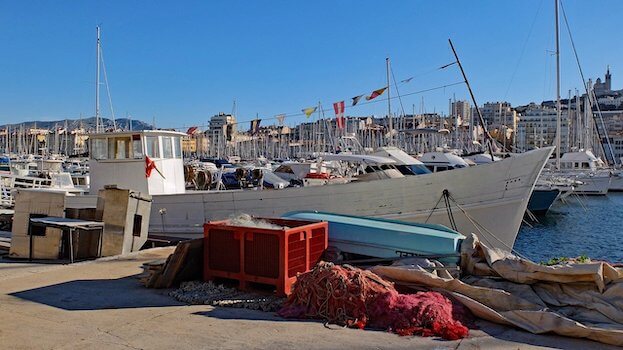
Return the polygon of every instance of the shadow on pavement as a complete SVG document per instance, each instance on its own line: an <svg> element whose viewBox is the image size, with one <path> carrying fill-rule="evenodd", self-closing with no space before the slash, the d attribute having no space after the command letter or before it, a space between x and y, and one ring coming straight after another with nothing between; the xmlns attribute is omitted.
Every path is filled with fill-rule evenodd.
<svg viewBox="0 0 623 350"><path fill-rule="evenodd" d="M305 320L287 319L277 316L275 312L267 312L240 308L224 307L214 307L212 310L196 312L193 315L203 316L227 320L244 320L261 321L284 322L302 321L307 322L322 323L320 321L314 320Z"/></svg>
<svg viewBox="0 0 623 350"><path fill-rule="evenodd" d="M168 296L160 290L147 289L140 284L136 276L129 276L123 278L113 279L76 280L58 284L12 293L8 295L26 300L70 311L134 308L178 306L185 305Z"/></svg>

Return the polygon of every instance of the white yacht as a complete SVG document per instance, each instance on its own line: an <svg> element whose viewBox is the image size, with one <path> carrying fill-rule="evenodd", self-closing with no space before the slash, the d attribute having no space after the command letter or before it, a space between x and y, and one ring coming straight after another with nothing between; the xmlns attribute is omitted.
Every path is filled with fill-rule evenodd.
<svg viewBox="0 0 623 350"><path fill-rule="evenodd" d="M180 137L184 134L170 131L143 131L137 132L102 133L90 135L90 154L91 186L89 195L68 197L68 207L95 207L97 191L110 184L147 193L153 196L152 214L150 224L150 234L184 237L196 237L202 234L203 224L207 221L226 218L235 213L244 213L271 218L295 210L318 210L346 214L397 219L409 221L437 223L452 226L462 232L475 232L491 246L509 250L513 245L534 185L553 148L543 148L494 163L433 174L425 174L365 182L355 181L335 185L286 188L282 190L261 190L189 191L185 189ZM146 175L146 164L153 164L155 170ZM441 203L444 196L448 197L449 209Z"/></svg>
<svg viewBox="0 0 623 350"><path fill-rule="evenodd" d="M455 169L468 168L470 164L460 157L452 153L448 152L443 152L438 151L434 152L428 152L423 154L419 159L427 168L433 172L438 172Z"/></svg>
<svg viewBox="0 0 623 350"><path fill-rule="evenodd" d="M604 163L589 150L575 152L568 152L562 155L560 159L560 170L546 170L543 174L544 179L564 177L576 181L581 182L581 184L574 187L574 192L579 194L594 195L606 195L611 184L611 179L612 175L610 170L604 168Z"/></svg>

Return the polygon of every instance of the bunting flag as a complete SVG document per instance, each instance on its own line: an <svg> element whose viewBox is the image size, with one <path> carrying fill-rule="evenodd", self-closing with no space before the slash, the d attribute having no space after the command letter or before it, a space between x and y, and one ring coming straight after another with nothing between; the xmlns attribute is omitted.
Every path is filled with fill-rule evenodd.
<svg viewBox="0 0 623 350"><path fill-rule="evenodd" d="M283 126L284 122L286 115L284 114L279 114L281 115L277 115L276 118L281 126L282 124Z"/></svg>
<svg viewBox="0 0 623 350"><path fill-rule="evenodd" d="M255 119L250 122L250 131L253 136L259 132L259 128L261 121L261 119Z"/></svg>
<svg viewBox="0 0 623 350"><path fill-rule="evenodd" d="M400 82L402 83L408 83L415 77L412 77L405 79Z"/></svg>
<svg viewBox="0 0 623 350"><path fill-rule="evenodd" d="M336 124L338 129L344 129L345 125L344 120L344 114L345 104L344 100L339 102L335 102L333 105L336 117Z"/></svg>
<svg viewBox="0 0 623 350"><path fill-rule="evenodd" d="M317 109L317 107L307 107L309 108L302 109L302 111L306 116L308 119Z"/></svg>
<svg viewBox="0 0 623 350"><path fill-rule="evenodd" d="M355 106L364 95L357 95L359 96L352 97L352 106Z"/></svg>
<svg viewBox="0 0 623 350"><path fill-rule="evenodd" d="M388 87L383 87L385 88L378 89L372 92L371 95L366 97L366 100L371 100L383 94L387 88Z"/></svg>
<svg viewBox="0 0 623 350"><path fill-rule="evenodd" d="M453 61L455 62L452 62L448 64L442 66L437 69L444 69L457 63L457 61Z"/></svg>

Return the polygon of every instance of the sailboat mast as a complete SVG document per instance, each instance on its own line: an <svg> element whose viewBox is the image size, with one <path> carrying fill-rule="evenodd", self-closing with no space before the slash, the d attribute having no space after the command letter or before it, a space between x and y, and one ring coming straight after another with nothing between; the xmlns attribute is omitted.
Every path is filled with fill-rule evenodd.
<svg viewBox="0 0 623 350"><path fill-rule="evenodd" d="M556 128L556 169L560 170L561 141L561 112L560 89L560 58L559 35L559 27L558 0L554 0L555 4L555 24L556 46L556 80L557 86L556 90L557 98L557 103L556 107L557 111Z"/></svg>
<svg viewBox="0 0 623 350"><path fill-rule="evenodd" d="M100 85L100 28L98 25L96 28L97 35L96 60L96 74L95 97L95 108L96 128L96 132L100 132L100 115L99 117L100 111L99 91Z"/></svg>
<svg viewBox="0 0 623 350"><path fill-rule="evenodd" d="M393 146L393 119L391 115L391 108L390 87L390 59L386 57L386 63L387 85L387 93L388 111L390 140L389 143L390 146Z"/></svg>
<svg viewBox="0 0 623 350"><path fill-rule="evenodd" d="M472 90L466 75L462 65L451 40L452 39L448 39L451 48L457 64L459 67L465 83L468 89L471 98L476 110L480 124L483 129L484 138L487 145L489 149L491 160L494 161L493 146L493 141L491 136L488 131L487 126L485 122L481 112L479 108Z"/></svg>

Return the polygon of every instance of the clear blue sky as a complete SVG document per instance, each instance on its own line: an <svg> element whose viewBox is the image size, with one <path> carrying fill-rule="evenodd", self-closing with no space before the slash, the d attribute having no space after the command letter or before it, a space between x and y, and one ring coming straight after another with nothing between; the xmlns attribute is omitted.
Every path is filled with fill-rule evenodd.
<svg viewBox="0 0 623 350"><path fill-rule="evenodd" d="M34 120L50 120L94 115L95 26L101 23L104 54L115 113L119 118L127 115L149 122L155 117L159 127L180 127L206 123L210 116L220 111L231 112L234 98L238 104L238 119L267 118L280 113L295 113L320 101L331 115L331 103L385 86L385 57L390 57L397 80L417 75L411 83L399 86L403 94L461 81L457 67L417 76L454 60L446 39L452 38L463 62L480 104L486 101L507 100L515 105L555 98L554 57L546 52L554 49L553 0L419 1L135 1L128 0L104 1L73 0L36 1L0 0L0 124ZM611 65L614 88L623 88L623 48L618 39L623 1L593 1L568 0L564 2L587 78L603 76L607 64ZM448 111L448 98L466 99L467 89L461 85L402 98L404 107L409 113L414 104L418 112L423 97L426 111ZM567 34L561 21L563 93L582 86L574 61ZM348 115L384 114L386 103L377 103L347 110ZM103 115L110 115L104 90L102 96Z"/></svg>

